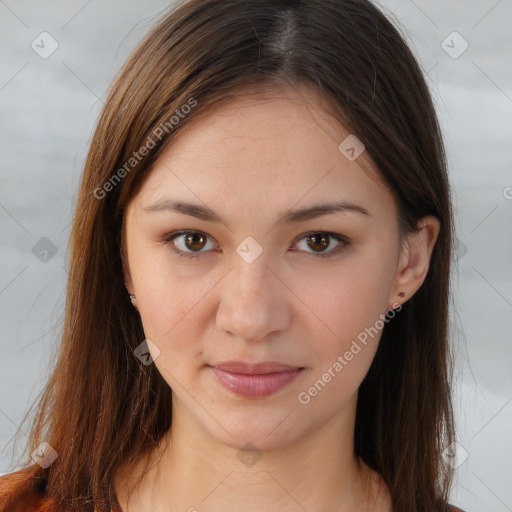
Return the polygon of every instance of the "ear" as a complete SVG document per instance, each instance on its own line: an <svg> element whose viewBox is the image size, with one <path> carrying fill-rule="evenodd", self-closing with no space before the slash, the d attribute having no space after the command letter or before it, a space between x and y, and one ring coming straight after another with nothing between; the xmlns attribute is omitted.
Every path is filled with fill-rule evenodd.
<svg viewBox="0 0 512 512"><path fill-rule="evenodd" d="M134 294L133 281L132 283L131 273L129 267L125 241L122 237L121 244L121 257L125 286L129 294L132 295Z"/></svg>
<svg viewBox="0 0 512 512"><path fill-rule="evenodd" d="M389 300L391 304L390 308L397 308L397 303L402 304L412 297L417 290L421 287L426 277L429 268L431 255L439 234L440 228L440 220L436 217L432 215L421 218L417 223L418 229L406 237L399 259L397 272Z"/></svg>
<svg viewBox="0 0 512 512"><path fill-rule="evenodd" d="M134 294L133 281L132 283L131 275L128 263L126 260L123 260L123 272L124 276L125 286L129 294L132 295Z"/></svg>

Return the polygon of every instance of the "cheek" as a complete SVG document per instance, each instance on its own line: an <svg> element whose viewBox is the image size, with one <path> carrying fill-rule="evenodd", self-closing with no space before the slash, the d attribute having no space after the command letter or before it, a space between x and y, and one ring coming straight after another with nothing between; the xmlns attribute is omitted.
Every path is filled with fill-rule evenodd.
<svg viewBox="0 0 512 512"><path fill-rule="evenodd" d="M372 268L364 267L359 271L334 274L327 287L315 287L314 292L310 292L307 301L316 315L308 315L305 331L310 333L307 342L314 360L307 380L299 391L297 398L299 405L306 406L310 414L324 420L341 409L358 389L371 365L378 347L385 318L388 280L386 265L376 264Z"/></svg>
<svg viewBox="0 0 512 512"><path fill-rule="evenodd" d="M192 283L188 283L165 278L160 276L153 280L151 276L146 275L146 280L140 301L139 310L146 335L166 344L170 340L176 340L183 339L184 330L189 332L188 342L190 343L191 335L196 323L192 320L200 307L202 287L196 283L197 287Z"/></svg>
<svg viewBox="0 0 512 512"><path fill-rule="evenodd" d="M348 349L352 340L367 329L375 325L381 314L386 312L388 296L391 282L389 264L382 258L364 258L353 259L345 265L340 265L339 269L331 269L329 274L325 276L317 276L313 284L310 278L302 279L300 287L297 294L302 298L309 312L307 316L308 330L319 333L315 338L318 350L332 354L337 351Z"/></svg>
<svg viewBox="0 0 512 512"><path fill-rule="evenodd" d="M353 260L343 268L336 272L331 272L330 278L312 288L307 302L321 321L312 315L308 315L308 325L304 328L312 334L308 340L315 358L310 375L298 398L299 404L308 405L310 412L325 418L341 408L359 387L373 361L379 343L384 322L390 285L392 281L390 277L390 262L384 257L375 258L373 254L384 254L377 251Z"/></svg>
<svg viewBox="0 0 512 512"><path fill-rule="evenodd" d="M154 273L157 267L153 267L151 271L145 273L145 279L139 309L145 336L153 342L158 348L158 357L153 356L155 365L162 376L173 389L182 382L189 382L194 376L195 365L189 364L202 352L200 325L197 316L200 306L201 293L201 289L194 289L194 285L183 282L178 283L169 276L163 278L161 273Z"/></svg>
<svg viewBox="0 0 512 512"><path fill-rule="evenodd" d="M184 317L187 309L184 299L188 289L176 284L176 280L170 271L165 252L151 247L145 247L141 244L137 244L130 254L130 271L137 298L137 305L141 318L146 336L156 342L161 339L165 333L170 331L179 320Z"/></svg>
<svg viewBox="0 0 512 512"><path fill-rule="evenodd" d="M179 272L179 267L173 265L165 251L152 251L158 255L149 257L140 250L139 258L135 257L136 267L132 273L133 284L137 292L137 304L146 337L152 340L160 349L162 353L172 353L174 357L198 351L201 339L202 324L209 319L205 308L208 303L208 296L214 289L219 277L206 275L200 278L192 278Z"/></svg>

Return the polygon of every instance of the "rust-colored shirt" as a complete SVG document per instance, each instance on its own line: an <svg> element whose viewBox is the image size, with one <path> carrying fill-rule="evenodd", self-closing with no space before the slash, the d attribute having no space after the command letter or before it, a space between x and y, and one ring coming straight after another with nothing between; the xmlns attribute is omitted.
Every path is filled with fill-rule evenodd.
<svg viewBox="0 0 512 512"><path fill-rule="evenodd" d="M31 477L26 470L20 470L0 477L0 512L71 512L71 510L65 507L59 506L55 499L47 496L44 488L45 484L45 478ZM112 505L111 512L123 512L117 500Z"/></svg>

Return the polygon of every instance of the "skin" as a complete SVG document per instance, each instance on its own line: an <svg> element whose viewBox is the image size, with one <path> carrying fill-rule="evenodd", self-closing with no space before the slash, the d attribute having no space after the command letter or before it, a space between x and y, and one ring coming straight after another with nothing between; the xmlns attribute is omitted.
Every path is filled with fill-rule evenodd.
<svg viewBox="0 0 512 512"><path fill-rule="evenodd" d="M420 230L400 246L395 199L381 181L366 151L351 162L337 147L350 133L330 117L313 91L284 89L271 95L241 95L190 124L168 147L127 209L125 217L126 248L125 279L127 290L136 296L134 305L141 318L146 336L161 350L154 363L173 391L173 426L156 447L153 466L127 504L127 493L142 464L119 470L115 480L116 493L124 511L262 511L390 511L389 491L381 479L353 454L353 434L358 388L371 364L381 334L371 337L358 353L305 405L297 398L328 370L364 329L375 325L380 316L409 299L424 281L440 226L435 216L423 217ZM293 382L266 398L242 398L221 386L207 365L225 360L275 361L306 368ZM279 225L280 212L342 199L366 208L370 215L344 211L288 225ZM169 210L149 212L145 210L168 198L210 207L224 222L207 221ZM334 251L339 243L330 237L328 246L309 241L305 235L313 231L345 235L351 243L329 259L314 255ZM198 258L179 257L163 239L176 230L196 230L208 236L187 245L185 236L174 238L174 246ZM250 264L235 249L250 235L264 251ZM250 442L253 465L244 464L237 455Z"/></svg>

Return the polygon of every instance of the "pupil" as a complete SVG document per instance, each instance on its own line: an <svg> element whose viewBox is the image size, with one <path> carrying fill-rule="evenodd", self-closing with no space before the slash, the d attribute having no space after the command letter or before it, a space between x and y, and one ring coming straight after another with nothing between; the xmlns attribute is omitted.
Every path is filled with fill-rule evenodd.
<svg viewBox="0 0 512 512"><path fill-rule="evenodd" d="M202 235L195 233L186 236L187 245L189 241L192 245L197 245L197 242L194 242L196 236L197 237L199 238L204 242L204 238ZM203 243L199 242L200 247L190 247L189 245L189 249L201 249L204 244L204 243Z"/></svg>
<svg viewBox="0 0 512 512"><path fill-rule="evenodd" d="M323 246L318 250L320 251L324 250L329 244L329 241L327 236L322 234L316 234L316 235L308 237L308 244L312 239L314 244L319 244L318 239L320 239L324 242L320 244ZM316 250L314 246L312 248ZM310 246L311 248L311 243Z"/></svg>

